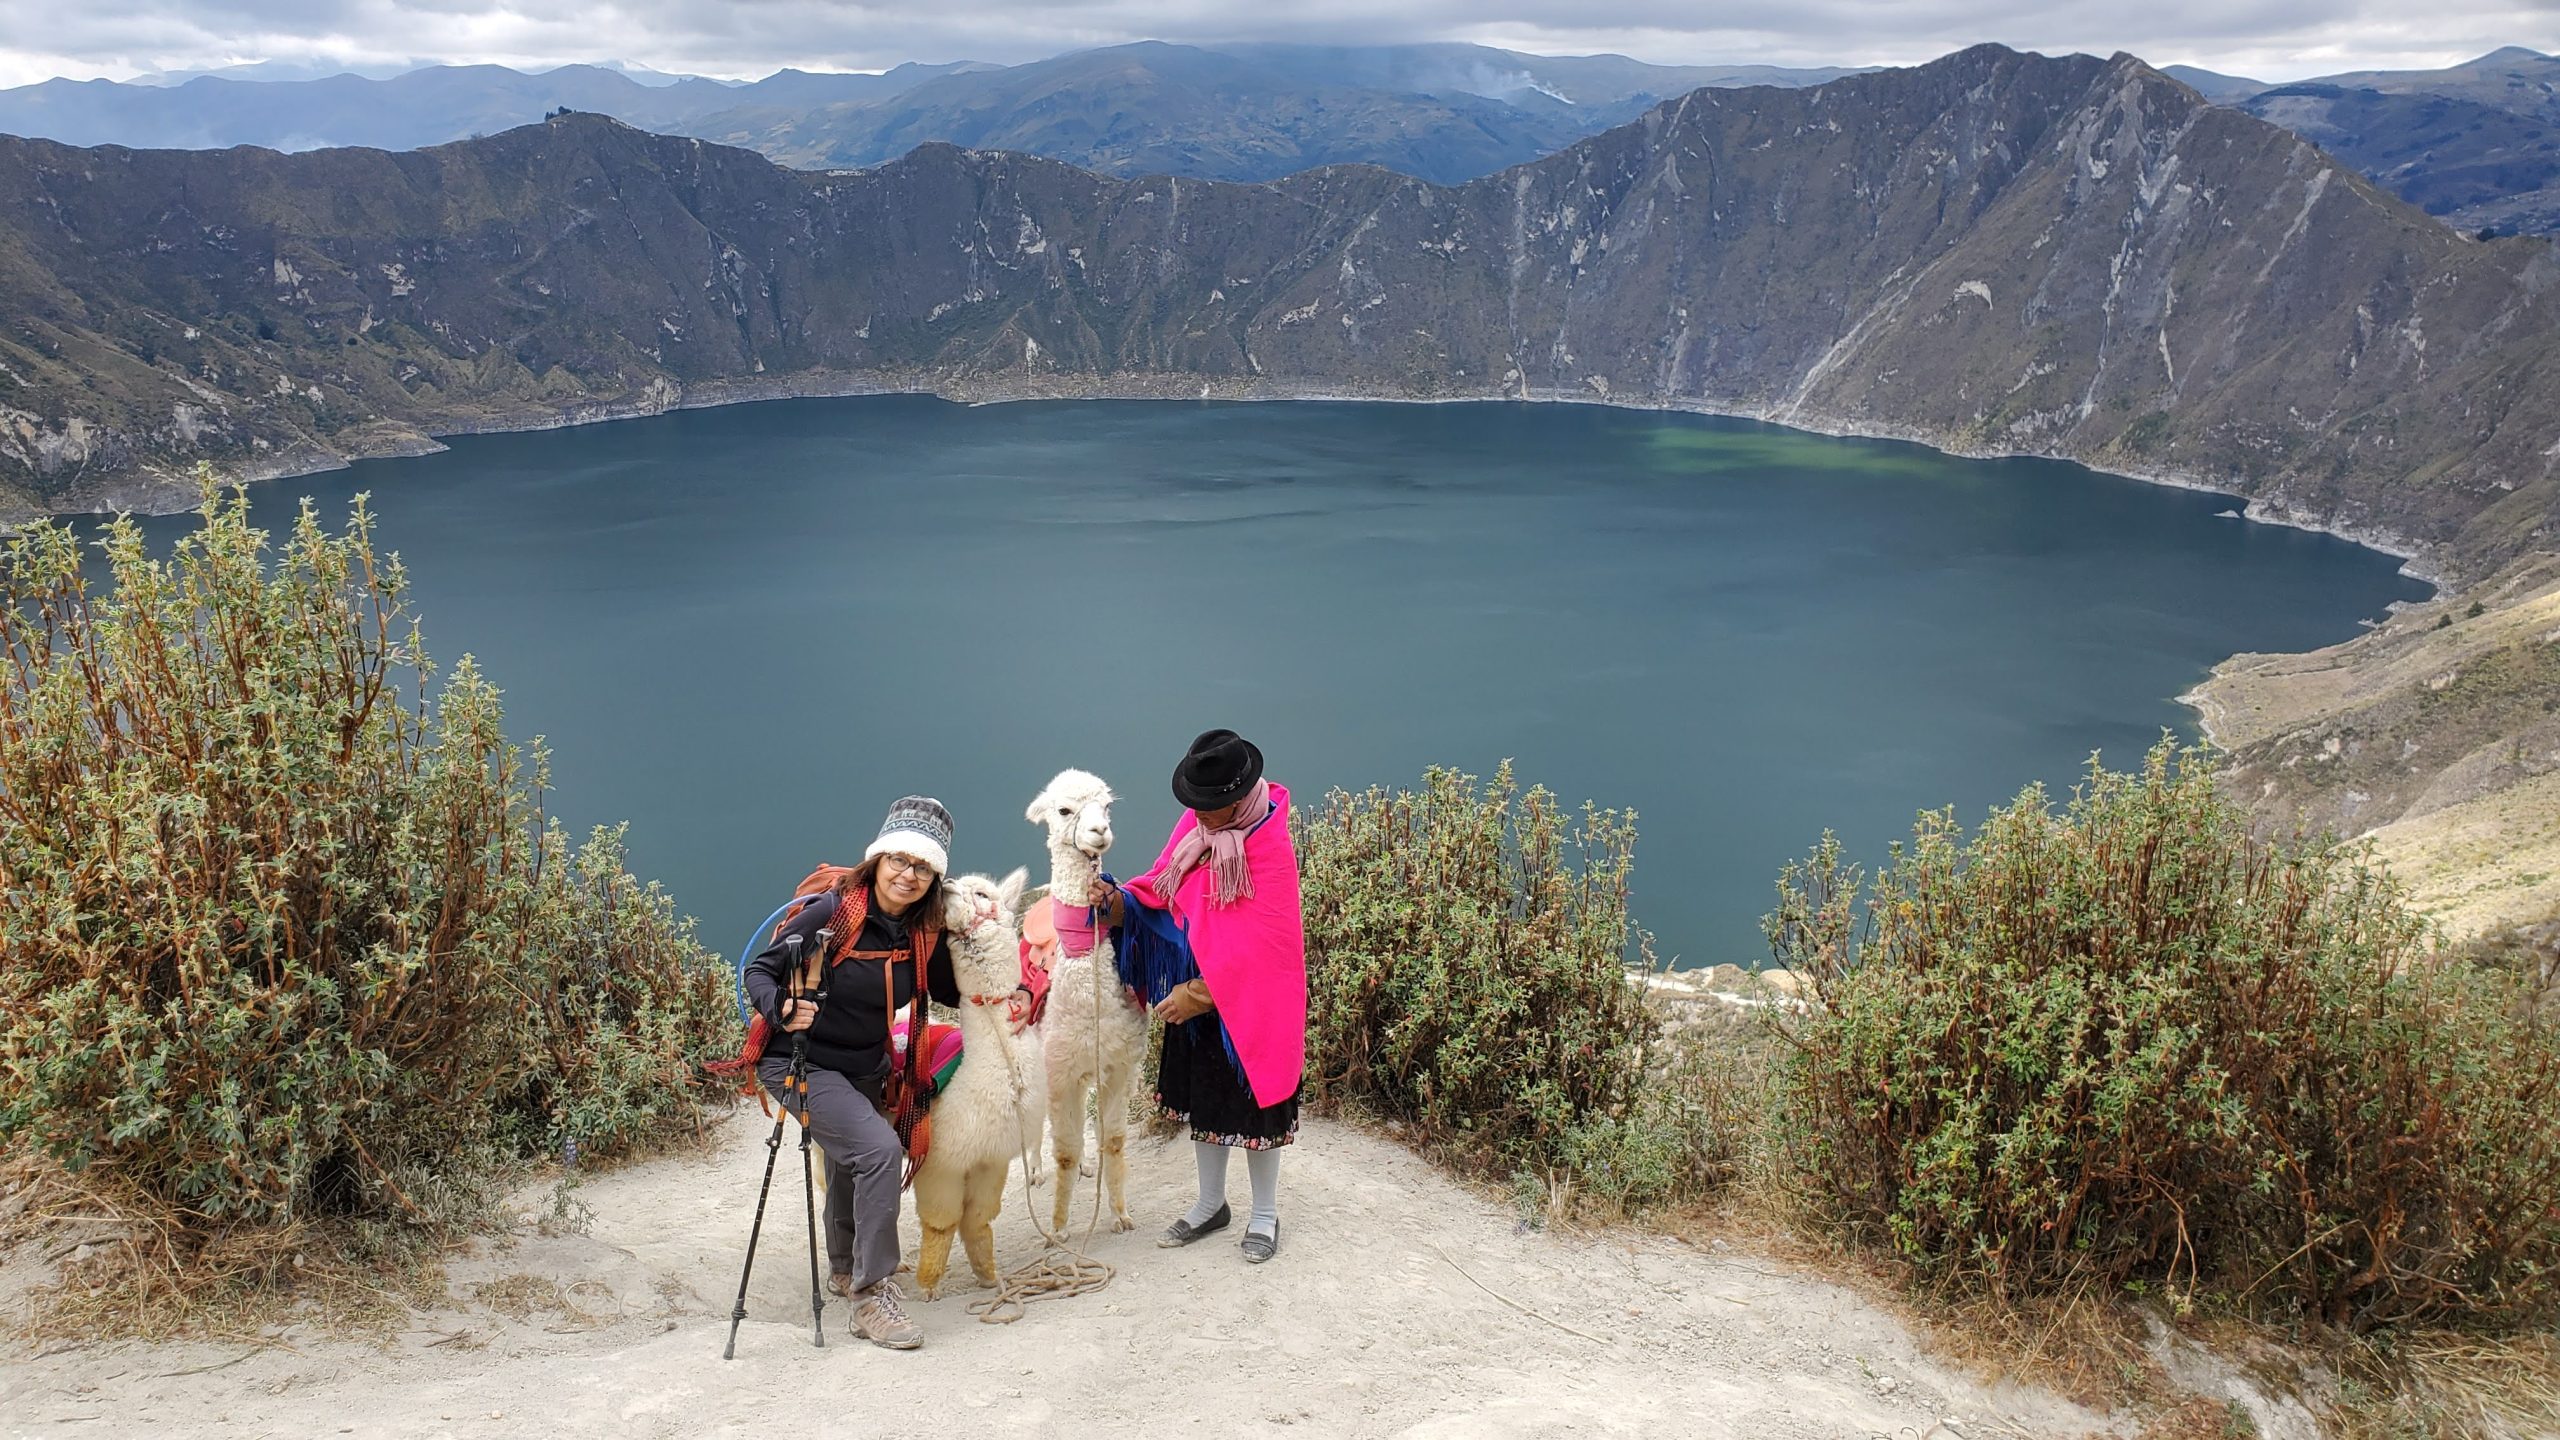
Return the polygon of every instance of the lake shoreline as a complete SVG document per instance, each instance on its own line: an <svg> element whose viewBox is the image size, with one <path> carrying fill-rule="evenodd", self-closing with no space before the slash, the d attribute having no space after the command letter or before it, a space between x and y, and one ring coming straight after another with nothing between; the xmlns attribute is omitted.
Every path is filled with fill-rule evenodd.
<svg viewBox="0 0 2560 1440"><path fill-rule="evenodd" d="M1783 406L1720 405L1701 398L1632 397L1528 388L1420 395L1387 390L1158 372L1054 385L896 371L706 381L687 387L662 379L633 399L502 415L419 428L384 419L339 436L359 441L341 450L289 452L261 465L215 468L224 484L246 484L333 472L363 460L425 456L442 452L452 437L537 432L772 401L924 395L968 406L1084 400L1403 404L1563 404L1746 420L1834 438L1885 440L1918 445L1942 455L1969 460L2040 459L2073 463L2096 474L2232 499L2243 522L2284 526L2345 541L2401 560L2400 574L2429 585L2438 599L2451 592L2442 567L2428 548L2401 534L2277 510L2263 502L2192 476L2122 469L2051 451L1966 446L1917 426L1897 426ZM110 503L72 513L177 514L196 509L192 490L165 481L109 495ZM2236 655L2220 660L2174 701L2193 712L2206 745L2223 751L2204 692ZM0 513L0 538L13 533L24 520Z"/></svg>
<svg viewBox="0 0 2560 1440"><path fill-rule="evenodd" d="M702 381L688 387L662 378L631 399L412 424L383 417L335 436L340 445L299 447L258 463L213 466L222 484L246 484L337 471L363 460L424 456L448 449L441 441L458 436L536 432L775 400L855 398L878 395L927 395L964 405L1084 400L1450 404L1503 403L1592 405L1634 412L1676 413L1755 421L1826 437L1909 442L1960 460L2041 459L2076 464L2094 473L2233 499L2246 520L2331 536L2402 560L2401 573L2443 592L2449 583L2433 549L2398 532L2285 511L2193 475L2117 468L2052 450L1967 446L1920 426L1899 426L1783 405L1749 406L1685 397L1625 397L1588 391L1514 389L1430 394L1172 372L1145 372L1058 385L900 371L865 371ZM137 474L68 509L29 516L0 512L0 536L34 519L119 513L168 515L196 509L192 477L154 469Z"/></svg>
<svg viewBox="0 0 2560 1440"><path fill-rule="evenodd" d="M480 435L439 456L391 459L248 492L260 527L281 534L305 495L333 520L369 491L380 536L418 565L416 602L435 628L515 684L514 728L582 739L559 774L579 821L632 820L654 837L643 868L681 881L695 912L753 919L771 907L749 865L691 840L719 794L776 794L793 782L758 757L682 755L662 737L754 734L715 704L660 709L638 726L576 697L619 694L617 668L588 659L601 637L678 646L716 692L787 667L797 616L855 613L884 595L861 578L765 579L766 536L851 502L932 550L945 632L999 645L1055 597L1024 582L1070 545L1091 571L1077 593L1098 614L1145 614L1156 586L1218 580L1228 543L1260 545L1287 576L1339 578L1267 607L1272 665L1219 691L1248 694L1310 772L1354 786L1451 762L1478 773L1511 757L1559 792L1652 811L1659 873L1695 877L1657 893L1652 922L1688 962L1760 952L1765 873L1800 853L1783 836L1904 834L1920 809L2002 805L2028 780L2067 785L2095 748L2125 758L2194 723L2173 701L2227 655L2329 644L2420 587L2377 551L2213 518L2226 505L2029 458L1989 466L1918 445L1834 440L1756 420L1689 420L1541 403L1400 404L1292 394L1301 404L1015 404L1011 386L963 395L756 408L714 407L652 425ZM1048 756L1072 723L1021 720L1013 684L985 694L971 684L955 710L979 718L927 752L946 802L998 814L1066 761L1107 775L1153 770L1155 748L1089 734ZM1420 673L1431 683L1348 737L1297 699L1339 684L1383 696ZM1662 737L1674 715L1706 715L1771 763L1734 767ZM686 785L633 791L613 777L681 762ZM1478 683L1528 653L1556 686ZM1862 719L1876 685L1912 697L1889 720ZM194 526L175 516L138 521L155 550ZM1921 618L1938 600L1984 607L1965 625ZM1087 678L1074 664L1030 667L1044 689ZM1544 565L1565 579L1555 604L1537 603ZM1594 756L1594 726L1623 734ZM1774 643L1792 625L1809 650Z"/></svg>

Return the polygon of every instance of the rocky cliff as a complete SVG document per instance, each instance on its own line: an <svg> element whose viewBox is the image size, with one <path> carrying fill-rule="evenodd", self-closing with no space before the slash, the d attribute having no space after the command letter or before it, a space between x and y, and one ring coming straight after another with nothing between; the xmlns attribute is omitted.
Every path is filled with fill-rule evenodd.
<svg viewBox="0 0 2560 1440"><path fill-rule="evenodd" d="M2560 255L2540 240L2477 243L2450 233L2280 129L2203 99L2129 57L2051 59L1982 46L1920 68L1855 76L1812 89L1701 90L1554 156L1451 189L1364 167L1323 168L1264 185L1104 177L1052 162L934 145L864 172L789 172L749 153L577 116L425 152L141 152L0 140L0 477L29 509L144 501L200 457L244 473L274 473L430 443L435 433L541 424L757 395L909 387L963 394L1512 395L1692 407L1924 439L1956 450L2038 452L2242 492L2262 512L2410 543L2467 572L2551 543L2560 479Z"/></svg>

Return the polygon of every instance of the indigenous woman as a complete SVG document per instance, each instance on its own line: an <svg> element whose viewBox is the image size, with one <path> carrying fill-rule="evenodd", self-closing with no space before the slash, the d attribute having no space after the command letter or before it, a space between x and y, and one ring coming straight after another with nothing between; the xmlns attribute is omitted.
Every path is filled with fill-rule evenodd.
<svg viewBox="0 0 2560 1440"><path fill-rule="evenodd" d="M1199 735L1173 774L1172 792L1186 810L1152 869L1121 887L1097 880L1092 900L1114 933L1122 978L1165 1024L1157 1098L1165 1114L1190 1126L1199 1173L1198 1199L1158 1241L1168 1248L1188 1245L1232 1223L1226 1190L1228 1152L1245 1149L1253 1203L1240 1249L1250 1264L1271 1260L1280 1247L1277 1197L1280 1152L1297 1134L1308 1003L1297 861L1289 834L1289 792L1264 778L1262 752L1231 730Z"/></svg>
<svg viewBox="0 0 2560 1440"><path fill-rule="evenodd" d="M829 1179L824 1227L834 1293L855 1300L854 1333L888 1348L914 1349L922 1338L892 1277L900 1265L898 1222L906 1156L883 1100L893 1067L892 1022L910 1006L921 981L933 1000L956 1007L961 999L941 921L952 819L939 801L911 795L895 802L861 864L841 873L787 921L744 971L750 1002L773 1031L806 1035L805 1123L827 1156ZM800 1116L803 1098L788 1091L788 1046L770 1047L757 1063L756 1076L774 1097ZM821 928L834 932L813 994L805 981ZM791 956L803 955L804 974L793 976Z"/></svg>

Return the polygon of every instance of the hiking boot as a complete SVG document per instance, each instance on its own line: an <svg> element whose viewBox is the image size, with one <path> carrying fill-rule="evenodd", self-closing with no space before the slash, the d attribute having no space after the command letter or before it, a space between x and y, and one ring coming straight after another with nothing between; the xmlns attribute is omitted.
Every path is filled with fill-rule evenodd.
<svg viewBox="0 0 2560 1440"><path fill-rule="evenodd" d="M851 1299L857 1294L854 1279L850 1272L839 1271L830 1273L827 1283L828 1292L840 1298Z"/></svg>
<svg viewBox="0 0 2560 1440"><path fill-rule="evenodd" d="M921 1330L903 1309L901 1291L894 1281L885 1280L856 1293L857 1305L850 1325L854 1335L886 1348L910 1350L921 1346Z"/></svg>

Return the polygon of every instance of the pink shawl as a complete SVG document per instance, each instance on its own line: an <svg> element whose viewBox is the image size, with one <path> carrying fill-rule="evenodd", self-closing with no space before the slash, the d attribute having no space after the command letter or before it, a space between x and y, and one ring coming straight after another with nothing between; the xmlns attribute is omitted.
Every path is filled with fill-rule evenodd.
<svg viewBox="0 0 2560 1440"><path fill-rule="evenodd" d="M1126 887L1141 904L1168 912L1187 939L1259 1106L1280 1104L1298 1089L1303 1074L1308 1002L1298 864L1289 832L1289 795L1284 786L1271 784L1271 815L1245 838L1244 852L1254 880L1250 893L1229 904L1213 904L1216 866L1198 864L1183 874L1169 895L1159 889L1160 878L1198 818L1186 810L1154 865Z"/></svg>

